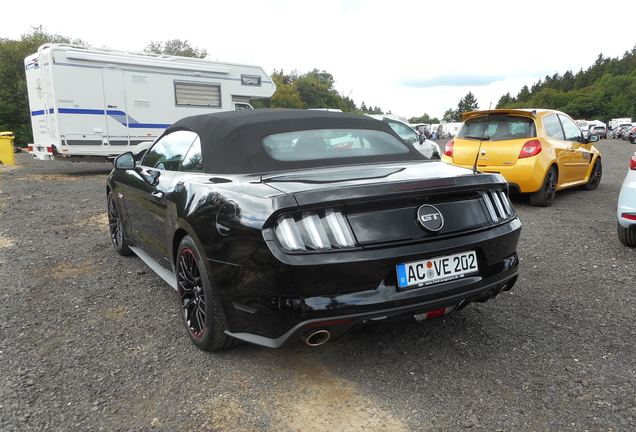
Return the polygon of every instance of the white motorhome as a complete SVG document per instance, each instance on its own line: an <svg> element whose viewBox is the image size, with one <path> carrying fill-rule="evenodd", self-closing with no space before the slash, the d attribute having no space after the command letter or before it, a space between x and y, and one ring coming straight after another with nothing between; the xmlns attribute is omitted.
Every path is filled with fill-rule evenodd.
<svg viewBox="0 0 636 432"><path fill-rule="evenodd" d="M443 133L448 136L453 137L455 137L461 128L463 124L463 122L449 122L447 123L443 123Z"/></svg>
<svg viewBox="0 0 636 432"><path fill-rule="evenodd" d="M28 149L37 159L52 159L56 157L91 157L110 158L135 148L140 143L154 140L168 126L181 118L193 115L230 110L251 109L250 99L271 97L275 91L275 84L261 67L212 61L201 59L143 53L133 53L116 50L59 44L44 44L36 53L25 58L25 67L34 143Z"/></svg>
<svg viewBox="0 0 636 432"><path fill-rule="evenodd" d="M622 124L631 124L633 119L629 118L614 118L610 120L609 124L609 128L613 130L614 130Z"/></svg>

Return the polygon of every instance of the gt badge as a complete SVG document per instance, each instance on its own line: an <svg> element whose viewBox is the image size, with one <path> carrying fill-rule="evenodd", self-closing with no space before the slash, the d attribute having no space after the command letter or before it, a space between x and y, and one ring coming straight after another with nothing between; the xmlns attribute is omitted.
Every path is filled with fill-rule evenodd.
<svg viewBox="0 0 636 432"><path fill-rule="evenodd" d="M417 213L417 217L418 221L422 227L429 231L434 232L440 231L444 225L444 220L443 216L439 210L435 207L431 205L423 205L419 207Z"/></svg>

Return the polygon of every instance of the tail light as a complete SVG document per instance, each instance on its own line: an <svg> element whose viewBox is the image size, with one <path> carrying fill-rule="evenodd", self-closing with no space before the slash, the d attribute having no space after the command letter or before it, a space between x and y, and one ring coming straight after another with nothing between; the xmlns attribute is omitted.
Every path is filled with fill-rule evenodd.
<svg viewBox="0 0 636 432"><path fill-rule="evenodd" d="M340 211L330 209L323 212L305 212L298 216L287 215L279 217L274 228L275 236L283 248L289 251L308 251L350 248L356 246L353 234L347 221Z"/></svg>
<svg viewBox="0 0 636 432"><path fill-rule="evenodd" d="M444 148L444 155L449 157L453 157L453 154L454 140L449 140L451 141L447 142Z"/></svg>
<svg viewBox="0 0 636 432"><path fill-rule="evenodd" d="M520 159L534 156L538 154L542 151L542 146L540 141L536 139L525 142L520 152L518 158Z"/></svg>
<svg viewBox="0 0 636 432"><path fill-rule="evenodd" d="M623 214L622 212L621 217L629 220L633 220L636 221L636 214L624 213Z"/></svg>
<svg viewBox="0 0 636 432"><path fill-rule="evenodd" d="M47 148L46 146L47 153L53 154L53 148L52 146L48 146Z"/></svg>
<svg viewBox="0 0 636 432"><path fill-rule="evenodd" d="M30 153L34 152L33 151L33 146L32 144L28 144L27 147L27 151Z"/></svg>
<svg viewBox="0 0 636 432"><path fill-rule="evenodd" d="M636 153L634 153L630 160L630 170L636 170Z"/></svg>

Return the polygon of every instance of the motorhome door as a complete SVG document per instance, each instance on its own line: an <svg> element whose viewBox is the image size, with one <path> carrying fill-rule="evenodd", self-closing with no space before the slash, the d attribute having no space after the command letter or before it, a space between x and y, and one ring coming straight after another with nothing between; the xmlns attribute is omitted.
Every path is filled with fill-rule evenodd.
<svg viewBox="0 0 636 432"><path fill-rule="evenodd" d="M112 146L120 146L129 144L128 120L123 71L116 69L103 69L104 103L104 108L106 115L106 125L107 123L106 137L108 144Z"/></svg>

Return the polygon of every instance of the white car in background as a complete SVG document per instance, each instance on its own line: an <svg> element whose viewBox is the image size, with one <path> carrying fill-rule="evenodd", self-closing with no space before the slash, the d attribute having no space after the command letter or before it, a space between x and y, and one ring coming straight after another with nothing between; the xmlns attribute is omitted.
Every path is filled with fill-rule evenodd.
<svg viewBox="0 0 636 432"><path fill-rule="evenodd" d="M625 245L631 247L636 247L636 154L635 152L630 161L629 169L622 186L618 202L617 214L618 222L617 229L619 240Z"/></svg>
<svg viewBox="0 0 636 432"><path fill-rule="evenodd" d="M404 141L411 144L422 154L429 159L441 159L441 152L438 144L431 140L426 139L425 135L418 132L407 123L394 116L383 114L365 114L368 116L384 122L388 124Z"/></svg>

